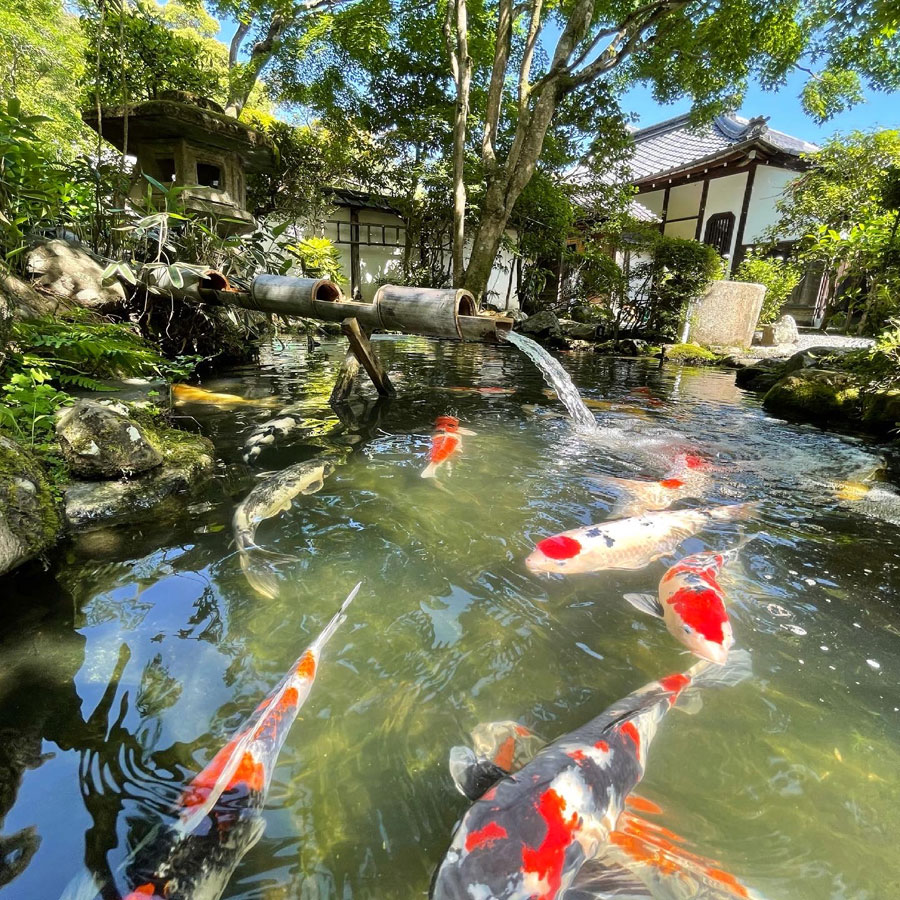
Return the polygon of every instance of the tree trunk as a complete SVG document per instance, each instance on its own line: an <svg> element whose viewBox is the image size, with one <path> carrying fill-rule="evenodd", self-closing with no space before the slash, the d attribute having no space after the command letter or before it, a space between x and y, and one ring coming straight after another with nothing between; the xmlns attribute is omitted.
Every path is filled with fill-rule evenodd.
<svg viewBox="0 0 900 900"><path fill-rule="evenodd" d="M469 97L472 69L472 62L468 53L467 28L467 0L453 0L449 4L444 29L451 60L451 69L456 86L457 99L453 132L452 174L453 186L452 278L454 286L462 284L465 269L464 264L466 195L464 175L466 128L469 109ZM455 36L451 17L455 9Z"/></svg>

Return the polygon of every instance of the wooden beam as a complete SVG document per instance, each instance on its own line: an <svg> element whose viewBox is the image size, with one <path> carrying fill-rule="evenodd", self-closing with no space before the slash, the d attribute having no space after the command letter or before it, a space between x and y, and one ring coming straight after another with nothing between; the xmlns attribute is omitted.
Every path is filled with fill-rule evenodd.
<svg viewBox="0 0 900 900"><path fill-rule="evenodd" d="M671 185L667 184L664 191L663 204L661 214L660 232L664 234L667 217L668 207L670 196Z"/></svg>
<svg viewBox="0 0 900 900"><path fill-rule="evenodd" d="M355 207L350 207L350 252L351 286L351 296L355 301L361 298L361 278L359 249L360 243L359 209Z"/></svg>
<svg viewBox="0 0 900 900"><path fill-rule="evenodd" d="M739 263L738 256L742 250L744 234L748 215L758 162L755 159L750 165L747 176L736 238L734 244L734 251L731 255L731 264L729 270L732 274Z"/></svg>
<svg viewBox="0 0 900 900"><path fill-rule="evenodd" d="M379 394L383 396L395 396L396 392L388 376L381 365L366 335L355 318L347 318L341 324L341 330L348 339L352 351L369 376Z"/></svg>
<svg viewBox="0 0 900 900"><path fill-rule="evenodd" d="M706 177L703 183L695 233L695 240L700 241L701 239L706 207L710 178Z"/></svg>

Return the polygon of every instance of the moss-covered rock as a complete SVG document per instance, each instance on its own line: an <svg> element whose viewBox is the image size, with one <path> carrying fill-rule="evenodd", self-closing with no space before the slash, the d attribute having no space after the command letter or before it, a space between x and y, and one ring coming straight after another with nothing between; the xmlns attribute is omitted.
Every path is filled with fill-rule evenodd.
<svg viewBox="0 0 900 900"><path fill-rule="evenodd" d="M38 462L12 439L0 435L0 575L43 553L57 541L62 529L62 520L51 488Z"/></svg>
<svg viewBox="0 0 900 900"><path fill-rule="evenodd" d="M78 478L105 479L136 475L157 467L163 462L163 456L147 438L142 427L128 415L127 409L117 404L105 404L92 400L82 399L61 411L57 418L56 433L60 448L72 474Z"/></svg>
<svg viewBox="0 0 900 900"><path fill-rule="evenodd" d="M702 346L692 343L682 343L667 346L664 350L666 361L687 365L716 365L721 361L722 357Z"/></svg>
<svg viewBox="0 0 900 900"><path fill-rule="evenodd" d="M862 420L867 429L882 434L896 434L900 429L900 390L894 389L867 391L863 393L862 402Z"/></svg>
<svg viewBox="0 0 900 900"><path fill-rule="evenodd" d="M764 392L770 389L785 376L785 361L774 359L762 359L753 364L739 369L736 374L735 382L738 387L755 391Z"/></svg>
<svg viewBox="0 0 900 900"><path fill-rule="evenodd" d="M819 369L803 369L783 378L770 388L763 399L763 406L767 411L783 417L816 423L823 426L850 427L858 426L862 418L862 408L859 382L853 375L843 372Z"/></svg>
<svg viewBox="0 0 900 900"><path fill-rule="evenodd" d="M153 511L191 497L196 489L209 478L215 468L214 447L207 438L167 426L162 417L149 412L131 409L130 414L139 424L147 440L162 457L162 465L130 480L94 482L77 480L65 489L65 516L74 529L134 521Z"/></svg>

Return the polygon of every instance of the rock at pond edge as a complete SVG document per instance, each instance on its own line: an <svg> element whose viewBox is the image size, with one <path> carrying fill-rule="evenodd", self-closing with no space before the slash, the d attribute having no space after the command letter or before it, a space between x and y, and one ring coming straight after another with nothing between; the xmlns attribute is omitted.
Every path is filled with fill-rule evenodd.
<svg viewBox="0 0 900 900"><path fill-rule="evenodd" d="M49 484L38 462L12 439L0 435L0 575L41 554L55 543L62 529L62 520Z"/></svg>

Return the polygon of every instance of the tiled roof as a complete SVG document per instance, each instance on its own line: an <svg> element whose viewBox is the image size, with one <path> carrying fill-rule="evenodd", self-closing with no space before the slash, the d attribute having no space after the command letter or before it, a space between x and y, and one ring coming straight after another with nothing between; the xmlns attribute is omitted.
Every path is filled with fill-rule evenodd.
<svg viewBox="0 0 900 900"><path fill-rule="evenodd" d="M819 149L817 145L769 128L763 116L748 120L735 115L717 117L712 124L698 129L691 127L687 114L632 132L635 148L631 164L633 181L641 181L649 176L678 170L704 160L714 158L732 149L747 146L756 142L775 151L797 156L815 152Z"/></svg>

